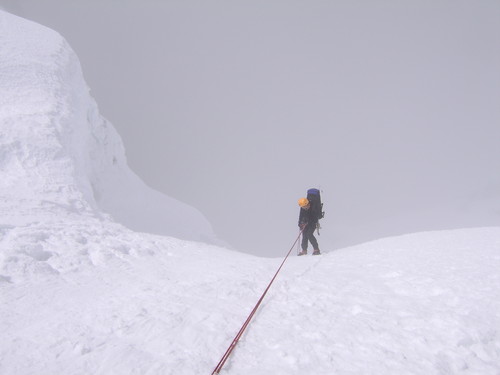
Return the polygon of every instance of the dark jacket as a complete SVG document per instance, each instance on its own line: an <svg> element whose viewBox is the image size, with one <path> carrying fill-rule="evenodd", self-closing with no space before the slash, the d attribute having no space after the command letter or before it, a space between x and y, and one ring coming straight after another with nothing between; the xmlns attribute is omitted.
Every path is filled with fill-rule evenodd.
<svg viewBox="0 0 500 375"><path fill-rule="evenodd" d="M308 209L301 208L300 210L299 219L299 226L303 224L308 224L308 226L315 226L319 219L320 213L321 208L314 201L310 201L310 208Z"/></svg>

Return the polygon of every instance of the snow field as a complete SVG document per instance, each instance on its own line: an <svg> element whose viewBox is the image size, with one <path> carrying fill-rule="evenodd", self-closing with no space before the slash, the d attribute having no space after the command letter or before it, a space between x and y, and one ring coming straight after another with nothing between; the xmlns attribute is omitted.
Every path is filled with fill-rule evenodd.
<svg viewBox="0 0 500 375"><path fill-rule="evenodd" d="M21 228L5 229L0 244L2 249L9 249L14 243L20 251L7 253L2 262L2 294L2 330L9 345L2 346L0 368L2 373L123 373L163 373L191 361L194 356L207 355L206 341L216 331L223 341L227 318L231 318L231 312L225 317L218 311L220 301L229 300L231 304L239 304L242 297L246 299L254 287L249 281L234 282L235 274L245 276L259 268L258 259L199 244L132 232L118 225L91 226L86 222L85 227L76 225L71 228ZM212 265L213 256L234 260L245 259L246 266ZM184 373L197 372L198 365L191 363Z"/></svg>
<svg viewBox="0 0 500 375"><path fill-rule="evenodd" d="M500 351L500 300L499 279L500 261L498 228L478 230L425 233L377 241L325 255L319 258L291 259L264 307L247 337L252 343L247 351L256 350L253 358L242 349L234 355L234 373L307 373L312 369L319 374L453 374L462 373L497 374ZM251 372L256 363L270 363L269 368L260 372ZM482 244L478 247L476 238L481 238Z"/></svg>
<svg viewBox="0 0 500 375"><path fill-rule="evenodd" d="M211 373L272 278L282 259L263 259L188 240L213 240L210 225L198 211L149 189L127 167L123 145L111 124L101 117L83 79L78 60L62 37L51 30L0 11L0 314L0 374L103 374L167 374L186 375ZM282 374L392 374L403 375L500 374L500 228L480 228L416 234L380 240L314 257L290 257L221 374L255 375Z"/></svg>
<svg viewBox="0 0 500 375"><path fill-rule="evenodd" d="M54 228L5 229L0 245L3 250L16 242L22 250L16 259L3 260L2 269L0 322L6 345L0 346L0 371L5 374L56 373L81 374L187 374L211 372L247 317L279 265L280 259L261 259L206 245L132 232L118 225L93 227L86 223L86 231L76 225L70 230ZM498 374L500 353L500 279L500 228L485 228L417 234L377 241L319 256L298 257L291 255L244 335L221 373L252 374L298 374L314 372L318 374L458 374L463 373ZM30 252L29 242L35 239L39 246ZM22 270L12 264L27 264Z"/></svg>

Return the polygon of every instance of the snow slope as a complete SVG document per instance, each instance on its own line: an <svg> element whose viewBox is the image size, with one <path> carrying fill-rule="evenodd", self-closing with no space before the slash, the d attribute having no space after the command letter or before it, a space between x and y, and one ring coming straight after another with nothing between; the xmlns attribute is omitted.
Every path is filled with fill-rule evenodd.
<svg viewBox="0 0 500 375"><path fill-rule="evenodd" d="M121 143L110 124L100 117L84 83L76 57L60 36L40 26L0 11L0 216L0 374L177 374L210 374L272 277L282 259L259 258L196 242L133 231L116 222L133 211L138 219L146 217L148 204L164 207L160 212L150 212L153 223L177 236L196 237L211 235L208 225L196 211L167 198L153 195L127 168ZM290 257L225 368L220 374L258 375L263 374L463 374L500 375L500 228L473 229L422 233L380 240L314 257ZM186 217L186 225L178 229L168 216ZM137 192L137 202L131 205L122 197ZM284 242L283 255L293 244Z"/></svg>
<svg viewBox="0 0 500 375"><path fill-rule="evenodd" d="M3 252L8 248L31 249L28 255L34 258L29 278L11 277L0 282L0 328L3 339L0 345L0 374L210 374L260 296L281 260L258 258L202 244L131 232L120 227L87 226L85 232L75 224L62 227L13 228L5 232L0 243ZM417 234L381 240L315 257L292 257L288 259L249 328L221 373L246 375L267 374L464 374L499 375L500 368L500 227ZM11 275L26 271L10 267ZM69 250L72 256L60 256Z"/></svg>
<svg viewBox="0 0 500 375"><path fill-rule="evenodd" d="M0 11L0 41L2 48L0 58L1 85L0 92L0 162L1 169L0 188L0 212L3 223L27 224L33 222L34 216L40 221L71 214L100 217L106 212L132 229L196 240L216 241L209 223L197 210L148 188L127 166L122 142L112 125L99 115L97 107L84 81L78 59L65 40L52 30Z"/></svg>

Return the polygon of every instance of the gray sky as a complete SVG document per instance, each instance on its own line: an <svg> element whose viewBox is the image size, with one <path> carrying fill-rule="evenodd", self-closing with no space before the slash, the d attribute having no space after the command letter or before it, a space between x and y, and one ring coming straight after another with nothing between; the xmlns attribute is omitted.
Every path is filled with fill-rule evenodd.
<svg viewBox="0 0 500 375"><path fill-rule="evenodd" d="M321 187L327 212L319 242L324 251L375 238L412 231L467 226L500 225L500 31L500 2L494 0L458 1L246 1L60 0L0 0L5 9L58 30L70 43L81 59L83 72L103 115L114 124L124 141L130 166L148 185L201 210L211 222L218 236L240 250L260 255L279 256L286 253L297 233L298 200L309 187Z"/></svg>

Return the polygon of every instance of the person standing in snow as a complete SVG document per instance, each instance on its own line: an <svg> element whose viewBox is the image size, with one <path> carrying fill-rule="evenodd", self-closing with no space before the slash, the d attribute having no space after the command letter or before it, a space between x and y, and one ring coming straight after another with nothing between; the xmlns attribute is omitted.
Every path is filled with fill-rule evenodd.
<svg viewBox="0 0 500 375"><path fill-rule="evenodd" d="M317 227L318 221L321 215L321 208L312 200L305 198L301 198L298 202L300 207L300 211L298 224L300 229L303 230L302 234L303 236L301 245L302 251L298 254L299 256L307 254L308 243L310 242L313 248L313 255L319 255L320 253L318 243L314 235L314 232Z"/></svg>

